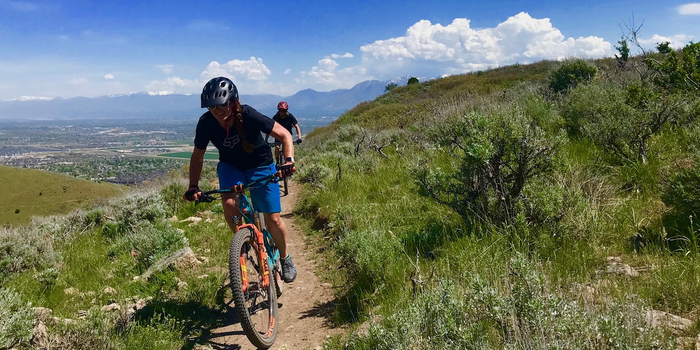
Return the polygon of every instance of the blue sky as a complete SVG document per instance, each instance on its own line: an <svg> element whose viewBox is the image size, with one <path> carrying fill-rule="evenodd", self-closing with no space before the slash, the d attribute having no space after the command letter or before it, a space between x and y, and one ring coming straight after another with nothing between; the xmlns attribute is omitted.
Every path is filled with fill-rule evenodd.
<svg viewBox="0 0 700 350"><path fill-rule="evenodd" d="M307 88L323 91L349 87L368 79L388 80L402 76L435 77L518 63L528 63L546 59L611 56L625 23L643 24L639 35L643 44L653 48L655 42L669 41L677 48L700 38L700 3L669 0L592 0L574 3L547 0L439 1L390 0L376 1L197 1L125 0L117 2L87 1L0 0L0 100L107 95L135 92L157 92L198 93L209 78L222 75L233 79L242 94L270 93L286 96Z"/></svg>

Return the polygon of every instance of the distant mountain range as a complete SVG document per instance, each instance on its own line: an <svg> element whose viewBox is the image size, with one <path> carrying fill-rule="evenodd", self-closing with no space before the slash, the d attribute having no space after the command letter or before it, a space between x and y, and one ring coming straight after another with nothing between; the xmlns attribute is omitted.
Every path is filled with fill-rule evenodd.
<svg viewBox="0 0 700 350"><path fill-rule="evenodd" d="M10 120L23 121L27 120L92 119L118 118L122 119L145 118L157 119L168 118L190 118L201 115L204 111L200 107L199 94L157 94L144 92L119 95L102 96L91 98L86 97L18 100L0 102L0 120ZM248 104L264 114L271 116L275 113L277 103L284 100L289 103L291 112L298 117L307 119L334 118L364 101L373 100L385 92L385 87L392 82L400 86L406 84L408 77L386 81L370 80L360 83L349 89L340 89L327 92L320 92L310 89L302 90L291 96L282 96L265 94L259 95L241 95L240 99L243 104Z"/></svg>

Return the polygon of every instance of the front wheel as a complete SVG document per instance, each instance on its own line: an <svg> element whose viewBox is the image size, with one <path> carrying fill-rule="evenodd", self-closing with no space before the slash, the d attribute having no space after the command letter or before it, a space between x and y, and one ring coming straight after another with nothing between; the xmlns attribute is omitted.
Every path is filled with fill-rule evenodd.
<svg viewBox="0 0 700 350"><path fill-rule="evenodd" d="M251 227L245 227L238 230L231 241L229 253L229 263L230 285L235 306L244 332L253 345L261 349L267 349L273 345L277 334L277 316L278 310L276 289L274 281L271 277L267 287L263 287L263 274L265 269L274 276L272 269L261 266L256 246L255 233Z"/></svg>

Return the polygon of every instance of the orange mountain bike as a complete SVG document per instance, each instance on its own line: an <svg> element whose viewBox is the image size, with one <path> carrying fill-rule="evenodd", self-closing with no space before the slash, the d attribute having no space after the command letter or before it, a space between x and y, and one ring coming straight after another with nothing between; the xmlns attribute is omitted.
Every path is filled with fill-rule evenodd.
<svg viewBox="0 0 700 350"><path fill-rule="evenodd" d="M204 192L196 203L203 202L211 202L215 199L214 195L225 193L235 193L239 200L239 208L242 215L238 228L231 241L229 249L229 268L230 286L236 310L244 332L253 345L261 349L267 349L273 345L277 334L277 319L278 311L277 298L281 296L283 287L281 276L280 254L271 235L265 226L262 213L256 212L252 206L244 190L267 185L278 180L277 175L271 175L234 188L221 189ZM239 218L233 218L236 223Z"/></svg>

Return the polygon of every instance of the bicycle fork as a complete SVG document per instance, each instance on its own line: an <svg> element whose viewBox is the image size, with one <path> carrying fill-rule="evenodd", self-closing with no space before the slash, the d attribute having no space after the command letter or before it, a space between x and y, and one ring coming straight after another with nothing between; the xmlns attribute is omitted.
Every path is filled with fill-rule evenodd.
<svg viewBox="0 0 700 350"><path fill-rule="evenodd" d="M269 286L270 280L270 270L269 261L265 247L264 237L261 231L256 228L254 224L246 224L239 227L239 229L248 227L253 231L255 236L254 239L255 244L253 248L257 251L258 261L261 270L260 273L262 276L262 290L266 290ZM246 257L242 254L239 259L241 270L242 287L244 292L246 293L250 282L248 277L246 263Z"/></svg>

